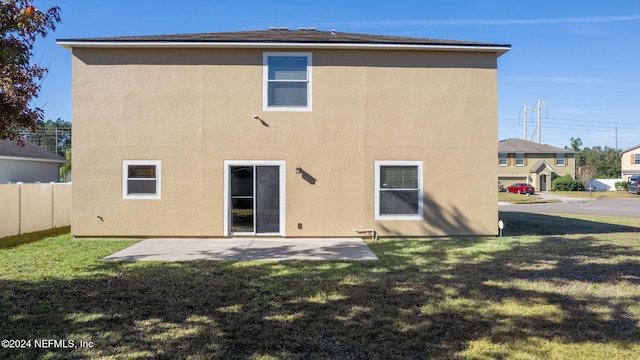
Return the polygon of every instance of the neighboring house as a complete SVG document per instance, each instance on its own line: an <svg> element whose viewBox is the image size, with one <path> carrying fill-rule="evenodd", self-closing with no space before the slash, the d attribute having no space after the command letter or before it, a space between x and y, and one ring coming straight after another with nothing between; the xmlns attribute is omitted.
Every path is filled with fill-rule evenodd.
<svg viewBox="0 0 640 360"><path fill-rule="evenodd" d="M575 152L571 150L560 148L519 139L511 138L499 142L498 149L498 158L499 188L503 189L515 183L526 183L534 186L537 191L546 191L551 190L551 183L556 177L568 174L575 178Z"/></svg>
<svg viewBox="0 0 640 360"><path fill-rule="evenodd" d="M11 141L0 141L0 184L20 182L28 183L43 182L43 183L56 182L60 181L59 169L62 164L66 163L66 160L58 155L28 141L24 140L24 146L19 146L15 140Z"/></svg>
<svg viewBox="0 0 640 360"><path fill-rule="evenodd" d="M459 235L492 235L497 233L497 207L493 166L497 147L497 58L511 48L507 45L305 30L269 30L243 32L57 40L59 45L72 50L73 86L73 136L74 172L72 233L77 236L186 236L209 237L268 235L294 237L356 236L370 230L390 236Z"/></svg>
<svg viewBox="0 0 640 360"><path fill-rule="evenodd" d="M624 181L629 181L629 178L633 175L640 175L640 144L622 151L621 160L621 176Z"/></svg>

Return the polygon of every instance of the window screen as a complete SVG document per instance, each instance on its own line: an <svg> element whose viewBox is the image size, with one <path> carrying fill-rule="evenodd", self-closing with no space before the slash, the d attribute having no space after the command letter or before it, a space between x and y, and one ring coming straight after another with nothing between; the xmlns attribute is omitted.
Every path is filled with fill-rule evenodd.
<svg viewBox="0 0 640 360"><path fill-rule="evenodd" d="M508 158L507 153L500 153L499 156L499 165L504 166L508 165Z"/></svg>
<svg viewBox="0 0 640 360"><path fill-rule="evenodd" d="M267 82L266 99L268 108L274 107L287 108L306 108L310 105L309 94L309 67L310 55L291 56L283 55L266 55L267 77Z"/></svg>
<svg viewBox="0 0 640 360"><path fill-rule="evenodd" d="M418 166L380 166L380 174L379 215L419 215L419 195Z"/></svg>
<svg viewBox="0 0 640 360"><path fill-rule="evenodd" d="M160 169L160 161L155 161L129 160L124 162L123 166L124 180L124 185L123 192L124 198L159 198L160 194L160 180L159 175Z"/></svg>

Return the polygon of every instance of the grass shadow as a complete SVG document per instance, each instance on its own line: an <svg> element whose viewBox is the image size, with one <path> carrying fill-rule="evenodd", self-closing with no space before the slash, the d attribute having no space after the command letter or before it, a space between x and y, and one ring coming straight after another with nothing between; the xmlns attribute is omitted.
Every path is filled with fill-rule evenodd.
<svg viewBox="0 0 640 360"><path fill-rule="evenodd" d="M70 226L69 226L40 231L0 238L0 249L7 249L35 242L51 237L70 233Z"/></svg>

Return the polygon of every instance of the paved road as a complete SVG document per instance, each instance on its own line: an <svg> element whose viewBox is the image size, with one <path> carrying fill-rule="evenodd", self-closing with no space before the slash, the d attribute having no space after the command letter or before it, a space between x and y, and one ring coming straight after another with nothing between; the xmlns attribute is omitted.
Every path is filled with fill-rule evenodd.
<svg viewBox="0 0 640 360"><path fill-rule="evenodd" d="M601 200L589 199L561 198L566 202L558 203L536 204L525 204L519 205L509 204L500 204L499 211L525 212L536 213L557 213L576 214L599 215L640 217L640 197L636 198L613 199L599 199ZM544 195L544 197L554 198L554 195Z"/></svg>

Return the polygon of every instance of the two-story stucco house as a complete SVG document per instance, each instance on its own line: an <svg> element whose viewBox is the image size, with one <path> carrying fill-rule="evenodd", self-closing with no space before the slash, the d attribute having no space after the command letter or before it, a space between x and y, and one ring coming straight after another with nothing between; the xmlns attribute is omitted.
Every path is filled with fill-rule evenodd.
<svg viewBox="0 0 640 360"><path fill-rule="evenodd" d="M624 181L629 181L629 178L634 175L640 175L640 145L636 145L621 152L621 176Z"/></svg>
<svg viewBox="0 0 640 360"><path fill-rule="evenodd" d="M497 234L497 211L494 162L497 151L497 58L510 49L508 45L305 30L281 30L58 40L58 44L72 51L73 95L73 234L77 236L180 236L211 237L267 235L293 237L357 236L366 229L390 236Z"/></svg>
<svg viewBox="0 0 640 360"><path fill-rule="evenodd" d="M551 146L528 141L520 139L510 138L499 142L498 149L499 188L503 189L515 183L525 183L530 184L535 187L537 191L546 191L551 189L551 181L557 177L568 174L575 178L575 152L571 150Z"/></svg>

